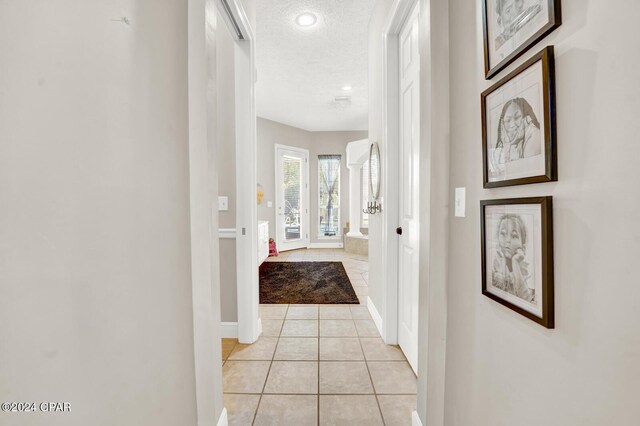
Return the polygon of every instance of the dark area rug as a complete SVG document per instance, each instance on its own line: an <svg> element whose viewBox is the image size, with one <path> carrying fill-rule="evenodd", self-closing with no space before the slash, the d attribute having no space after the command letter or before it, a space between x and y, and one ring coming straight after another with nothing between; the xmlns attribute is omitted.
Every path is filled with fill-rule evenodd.
<svg viewBox="0 0 640 426"><path fill-rule="evenodd" d="M259 268L259 283L260 303L265 304L358 304L359 300L351 284L342 262L265 262Z"/></svg>

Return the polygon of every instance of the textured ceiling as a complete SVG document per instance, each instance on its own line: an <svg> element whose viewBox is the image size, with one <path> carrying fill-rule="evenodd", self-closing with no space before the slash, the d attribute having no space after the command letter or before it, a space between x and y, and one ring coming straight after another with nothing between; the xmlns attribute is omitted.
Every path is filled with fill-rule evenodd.
<svg viewBox="0 0 640 426"><path fill-rule="evenodd" d="M368 37L368 24L376 0L257 0L257 27L256 56L258 75L256 90L257 112L258 116L310 131L349 130L366 130L368 125L367 59ZM295 22L296 17L305 12L312 12L319 19L313 27L301 28ZM335 96L351 95L351 102L334 102ZM346 84L353 88L349 93L342 90Z"/></svg>

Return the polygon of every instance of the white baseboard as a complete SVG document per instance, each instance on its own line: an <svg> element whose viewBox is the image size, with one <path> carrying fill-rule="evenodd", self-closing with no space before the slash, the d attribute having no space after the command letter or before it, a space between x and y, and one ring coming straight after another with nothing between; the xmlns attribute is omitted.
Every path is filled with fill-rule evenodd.
<svg viewBox="0 0 640 426"><path fill-rule="evenodd" d="M238 323L236 322L221 322L221 334L222 338L238 338Z"/></svg>
<svg viewBox="0 0 640 426"><path fill-rule="evenodd" d="M223 410L218 421L217 426L228 426L228 414L226 408L223 408Z"/></svg>
<svg viewBox="0 0 640 426"><path fill-rule="evenodd" d="M417 411L413 411L412 414L412 426L423 426L423 424L420 419L418 414Z"/></svg>
<svg viewBox="0 0 640 426"><path fill-rule="evenodd" d="M378 330L380 334L383 339L385 338L385 335L383 331L383 320L374 304L370 298L371 297L367 297L367 307Z"/></svg>
<svg viewBox="0 0 640 426"><path fill-rule="evenodd" d="M345 245L341 242L329 242L323 243L325 242L321 243L310 243L308 247L308 248L312 249L333 248L343 248Z"/></svg>
<svg viewBox="0 0 640 426"><path fill-rule="evenodd" d="M262 321L261 317L259 317L257 323L257 334L256 341L262 333L263 331Z"/></svg>

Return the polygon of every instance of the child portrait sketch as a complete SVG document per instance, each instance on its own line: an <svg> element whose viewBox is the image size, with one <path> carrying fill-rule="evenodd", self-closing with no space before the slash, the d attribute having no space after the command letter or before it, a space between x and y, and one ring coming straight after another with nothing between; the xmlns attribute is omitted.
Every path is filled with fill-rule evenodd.
<svg viewBox="0 0 640 426"><path fill-rule="evenodd" d="M503 107L498 124L497 135L495 142L492 158L492 162L498 167L506 162L515 161L541 154L541 148L542 144L540 130L540 124L535 113L530 105L525 98L517 97L506 102Z"/></svg>
<svg viewBox="0 0 640 426"><path fill-rule="evenodd" d="M533 286L533 274L530 267L530 256L527 252L527 227L521 216L516 214L504 214L499 218L496 237L497 243L491 273L491 282L494 287L516 296L530 303L535 302L535 290Z"/></svg>
<svg viewBox="0 0 640 426"><path fill-rule="evenodd" d="M488 291L536 315L542 316L540 299L541 295L541 225L540 205L521 204L523 205L504 205L486 206L485 211L485 222L487 227L485 235L486 259L486 279Z"/></svg>
<svg viewBox="0 0 640 426"><path fill-rule="evenodd" d="M493 65L497 64L508 56L546 24L548 20L548 0L485 0L488 14L487 18L489 30L488 38L490 63Z"/></svg>
<svg viewBox="0 0 640 426"><path fill-rule="evenodd" d="M535 64L531 68L488 95L486 99L486 111L485 124L487 131L485 143L487 151L488 182L492 182L536 176L545 174L545 152L542 72L540 64Z"/></svg>
<svg viewBox="0 0 640 426"><path fill-rule="evenodd" d="M496 19L498 25L501 30L500 34L495 39L495 49L498 50L520 30L530 22L538 14L542 11L541 0L530 2L525 8L525 0L495 0Z"/></svg>

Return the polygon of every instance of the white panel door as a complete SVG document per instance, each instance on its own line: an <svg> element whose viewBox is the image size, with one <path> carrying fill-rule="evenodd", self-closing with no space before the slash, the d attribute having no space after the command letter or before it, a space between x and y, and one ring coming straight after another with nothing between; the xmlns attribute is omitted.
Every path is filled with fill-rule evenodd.
<svg viewBox="0 0 640 426"><path fill-rule="evenodd" d="M309 220L308 151L291 147L276 146L276 242L278 251L283 251L308 247L309 241Z"/></svg>
<svg viewBox="0 0 640 426"><path fill-rule="evenodd" d="M418 336L418 313L419 225L419 178L420 120L419 54L418 7L409 16L400 33L399 40L400 122L400 169L399 214L402 232L399 236L398 319L398 342L413 369L417 374Z"/></svg>

